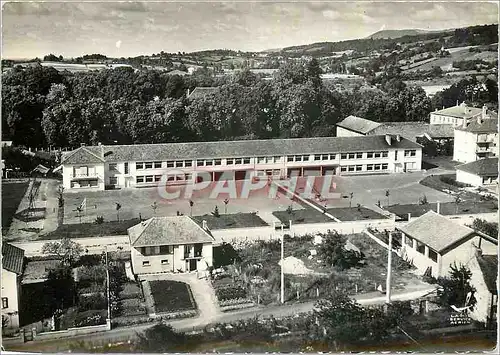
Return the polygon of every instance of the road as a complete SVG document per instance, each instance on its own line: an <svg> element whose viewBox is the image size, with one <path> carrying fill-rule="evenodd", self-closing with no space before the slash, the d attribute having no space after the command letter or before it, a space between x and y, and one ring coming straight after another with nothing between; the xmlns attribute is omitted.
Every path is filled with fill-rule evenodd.
<svg viewBox="0 0 500 355"><path fill-rule="evenodd" d="M56 339L37 341L13 345L4 345L7 350L26 351L61 352L70 349L71 344L90 343L94 346L102 346L106 344L112 344L134 340L139 332L140 334L154 324L149 324L118 328L105 332L76 336L69 339ZM216 319L209 321L200 317L177 320L172 321L168 323L176 330L186 332L191 331L200 330L210 324L219 323L227 323L242 319L249 319L257 316L263 318L274 316L276 318L291 316L298 314L312 311L316 301L309 301L309 302L253 308L222 314ZM434 291L435 287L426 287L421 289L408 292L394 292L392 299L402 301L407 300L416 299ZM377 291L372 293L353 296L361 305L376 305L385 303L385 296L381 295Z"/></svg>

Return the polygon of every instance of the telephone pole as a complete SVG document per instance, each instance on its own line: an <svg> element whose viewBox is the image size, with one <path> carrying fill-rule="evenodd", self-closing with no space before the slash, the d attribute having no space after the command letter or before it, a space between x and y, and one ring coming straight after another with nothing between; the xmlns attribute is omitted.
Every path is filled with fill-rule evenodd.
<svg viewBox="0 0 500 355"><path fill-rule="evenodd" d="M281 225L281 276L281 286L280 301L283 305L284 301L284 227L285 226Z"/></svg>
<svg viewBox="0 0 500 355"><path fill-rule="evenodd" d="M392 239L393 235L392 232L389 232L388 253L388 267L387 271L386 288L386 304L390 304L391 300L391 284L392 264Z"/></svg>

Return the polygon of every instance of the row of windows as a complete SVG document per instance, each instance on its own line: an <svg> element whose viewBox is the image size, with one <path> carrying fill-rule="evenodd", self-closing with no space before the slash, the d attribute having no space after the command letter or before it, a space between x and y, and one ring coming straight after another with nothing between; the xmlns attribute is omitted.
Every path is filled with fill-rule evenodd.
<svg viewBox="0 0 500 355"><path fill-rule="evenodd" d="M149 175L145 176L137 176L136 179L136 183L140 184L141 183L147 183L158 182L162 179L161 178L162 175ZM184 174L180 175L172 175L167 177L167 181L180 181L191 180L192 175L190 174Z"/></svg>
<svg viewBox="0 0 500 355"><path fill-rule="evenodd" d="M373 158L388 157L388 151L384 151L380 152L367 152L367 158Z"/></svg>
<svg viewBox="0 0 500 355"><path fill-rule="evenodd" d="M405 157L412 156L416 156L416 150L406 150L404 151L404 155Z"/></svg>
<svg viewBox="0 0 500 355"><path fill-rule="evenodd" d="M388 169L388 165L387 163L383 163L381 164L367 164L366 167L366 171L375 171L386 170ZM340 169L341 172L356 172L363 171L363 165L347 165L345 166L341 166Z"/></svg>
<svg viewBox="0 0 500 355"><path fill-rule="evenodd" d="M160 255L168 255L173 253L173 246L171 245L165 245L161 246L143 247L140 248L140 250L141 254L145 256Z"/></svg>
<svg viewBox="0 0 500 355"><path fill-rule="evenodd" d="M425 255L425 244L422 243L418 241L418 240L413 240L411 237L407 236L405 238L405 242L409 247L413 249L413 244L414 242L415 241L416 245L416 250L423 255ZM428 248L428 256L432 261L437 262L438 256L437 252L433 250L430 248Z"/></svg>
<svg viewBox="0 0 500 355"><path fill-rule="evenodd" d="M150 261L146 260L145 259L142 263L142 266L147 267L145 266L150 266ZM167 259L163 259L162 261L161 259L161 265L169 265L169 261Z"/></svg>
<svg viewBox="0 0 500 355"><path fill-rule="evenodd" d="M157 161L153 162L137 162L136 165L136 169L139 170L146 169L161 168L162 166L162 162L160 161Z"/></svg>
<svg viewBox="0 0 500 355"><path fill-rule="evenodd" d="M363 155L363 153L342 153L341 155L341 159L361 159Z"/></svg>

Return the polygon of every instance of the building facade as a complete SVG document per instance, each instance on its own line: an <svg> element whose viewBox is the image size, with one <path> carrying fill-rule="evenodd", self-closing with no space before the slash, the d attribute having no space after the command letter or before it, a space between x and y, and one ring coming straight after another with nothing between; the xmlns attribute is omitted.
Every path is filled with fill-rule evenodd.
<svg viewBox="0 0 500 355"><path fill-rule="evenodd" d="M492 158L486 158L478 160L468 163L460 165L456 167L456 180L462 183L467 184L478 187L482 186L498 184L498 160L497 156Z"/></svg>
<svg viewBox="0 0 500 355"><path fill-rule="evenodd" d="M15 329L19 328L19 308L21 284L21 280L24 264L24 252L23 250L5 242L2 245L2 261L1 284L1 298L2 304L1 308L2 324L5 318L7 321L6 329Z"/></svg>
<svg viewBox="0 0 500 355"><path fill-rule="evenodd" d="M214 240L207 228L202 228L188 216L176 216L174 217L154 217L128 229L131 247L131 261L134 274L138 275L151 273L206 272L213 264L213 253L212 249Z"/></svg>
<svg viewBox="0 0 500 355"><path fill-rule="evenodd" d="M283 178L294 176L310 176L397 173L421 170L422 146L398 135L382 135L381 136L335 137L207 142L129 145L115 145L83 146L63 156L61 164L65 191L77 191L82 189L103 190L107 188L125 188L155 186L161 181L163 175L168 174L167 183L184 183L195 180L200 172L208 173L214 182L222 179L241 180L249 179L249 176Z"/></svg>
<svg viewBox="0 0 500 355"><path fill-rule="evenodd" d="M470 107L464 102L459 105L447 108L443 108L442 110L437 110L430 113L430 125L442 124L446 124L455 126L455 127L463 125L463 121L469 121L485 115L487 110L486 107L480 108Z"/></svg>
<svg viewBox="0 0 500 355"><path fill-rule="evenodd" d="M462 126L456 128L454 132L455 140L453 155L453 160L464 163L472 162L480 159L498 156L498 118L485 118L477 117L477 118L467 123L464 120Z"/></svg>
<svg viewBox="0 0 500 355"><path fill-rule="evenodd" d="M432 210L421 216L401 227L397 227L396 244L401 246L398 252L400 256L409 261L422 273L436 278L449 276L450 266L454 263L461 264L467 264L479 248L484 255L497 255L497 243L496 239L462 225L458 224Z"/></svg>

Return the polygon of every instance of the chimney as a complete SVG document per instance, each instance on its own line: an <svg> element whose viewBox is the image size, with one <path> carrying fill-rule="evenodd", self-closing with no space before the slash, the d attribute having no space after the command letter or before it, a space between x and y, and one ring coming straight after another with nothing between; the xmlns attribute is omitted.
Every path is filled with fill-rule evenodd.
<svg viewBox="0 0 500 355"><path fill-rule="evenodd" d="M408 222L412 221L411 220L411 213L408 213Z"/></svg>
<svg viewBox="0 0 500 355"><path fill-rule="evenodd" d="M102 143L100 142L98 142L98 146L102 146Z"/></svg>
<svg viewBox="0 0 500 355"><path fill-rule="evenodd" d="M440 215L440 203L438 200L437 205L436 211L438 215L439 213Z"/></svg>
<svg viewBox="0 0 500 355"><path fill-rule="evenodd" d="M401 141L401 137L398 133L396 136L396 141L399 142Z"/></svg>
<svg viewBox="0 0 500 355"><path fill-rule="evenodd" d="M387 134L385 135L385 139L388 145L391 145L392 138L391 135Z"/></svg>
<svg viewBox="0 0 500 355"><path fill-rule="evenodd" d="M466 103L464 102L463 101L462 106L464 109L464 114L467 114L468 110L468 107Z"/></svg>
<svg viewBox="0 0 500 355"><path fill-rule="evenodd" d="M462 123L462 128L466 128L467 126L467 120L464 116Z"/></svg>
<svg viewBox="0 0 500 355"><path fill-rule="evenodd" d="M202 222L202 227L204 230L208 230L207 222L208 221L204 220Z"/></svg>
<svg viewBox="0 0 500 355"><path fill-rule="evenodd" d="M487 117L487 106L485 105L483 105L482 110L482 116L481 114L482 119L486 119Z"/></svg>
<svg viewBox="0 0 500 355"><path fill-rule="evenodd" d="M81 148L82 147L85 147L85 143L80 143Z"/></svg>

